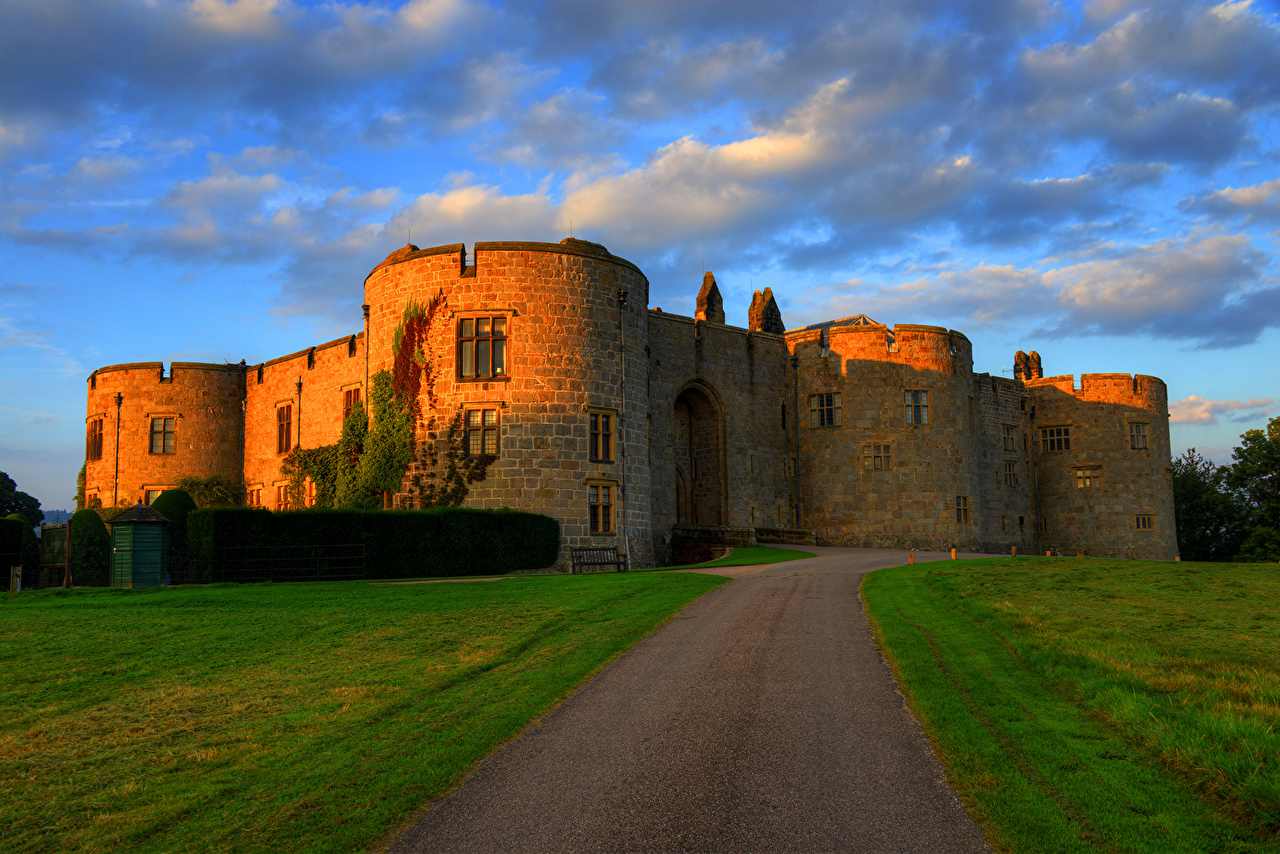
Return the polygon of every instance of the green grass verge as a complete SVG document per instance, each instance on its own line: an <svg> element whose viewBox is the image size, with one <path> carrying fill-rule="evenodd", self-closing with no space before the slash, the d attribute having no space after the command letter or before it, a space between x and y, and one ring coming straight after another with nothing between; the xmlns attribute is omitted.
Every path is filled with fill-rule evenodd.
<svg viewBox="0 0 1280 854"><path fill-rule="evenodd" d="M677 569L762 565L814 557L814 553L794 550L774 548L763 546L736 548L727 556L705 563L666 567L659 567L636 570L645 572L679 570Z"/></svg>
<svg viewBox="0 0 1280 854"><path fill-rule="evenodd" d="M1024 852L1280 852L1280 569L1277 565L1003 558L907 566L870 573L862 583L867 612L900 684L943 760L953 783L997 850Z"/></svg>
<svg viewBox="0 0 1280 854"><path fill-rule="evenodd" d="M363 851L430 798L446 792L468 768L689 602L725 581L715 576L603 574L573 577L510 577L499 582L385 586L360 583L222 585L142 591L87 590L26 592L0 608L0 851Z"/></svg>

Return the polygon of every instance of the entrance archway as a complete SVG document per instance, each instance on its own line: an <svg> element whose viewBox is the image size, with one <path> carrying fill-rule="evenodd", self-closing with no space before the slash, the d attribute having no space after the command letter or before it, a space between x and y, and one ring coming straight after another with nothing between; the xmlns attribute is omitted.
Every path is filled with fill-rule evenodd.
<svg viewBox="0 0 1280 854"><path fill-rule="evenodd" d="M678 524L723 526L725 502L721 414L714 400L700 388L692 387L683 391L675 400L676 429L676 503Z"/></svg>

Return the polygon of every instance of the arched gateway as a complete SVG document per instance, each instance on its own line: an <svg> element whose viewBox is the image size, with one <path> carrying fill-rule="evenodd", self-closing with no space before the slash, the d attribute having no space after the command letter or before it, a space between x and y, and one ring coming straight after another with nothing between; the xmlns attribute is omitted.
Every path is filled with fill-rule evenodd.
<svg viewBox="0 0 1280 854"><path fill-rule="evenodd" d="M723 429L722 414L713 397L700 387L690 387L680 393L675 402L676 439L675 444L675 471L677 519L679 524L719 526L725 524L725 507Z"/></svg>

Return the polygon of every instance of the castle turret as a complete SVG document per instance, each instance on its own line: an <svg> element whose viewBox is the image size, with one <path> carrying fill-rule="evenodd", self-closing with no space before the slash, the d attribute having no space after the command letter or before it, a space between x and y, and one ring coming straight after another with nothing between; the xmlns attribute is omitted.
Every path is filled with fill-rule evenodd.
<svg viewBox="0 0 1280 854"><path fill-rule="evenodd" d="M109 506L150 500L162 490L174 487L180 477L220 474L235 482L242 477L244 457L244 365L173 362L167 375L161 362L117 364L96 369L88 380L85 500ZM117 425L119 438L118 475L117 470Z"/></svg>
<svg viewBox="0 0 1280 854"><path fill-rule="evenodd" d="M517 507L554 516L560 523L564 545L622 545L622 527L629 526L631 558L636 565L651 565L653 539L649 525L650 479L646 458L647 395L648 281L635 265L588 241L568 239L560 243L494 242L474 244L474 264L461 243L396 253L373 270L365 281L365 301L370 307L368 345L371 374L421 363L419 449L433 424L438 433L458 418L465 453L494 456L483 479L470 484L466 506L485 508ZM395 507L418 508L429 473L420 453L392 500Z"/></svg>
<svg viewBox="0 0 1280 854"><path fill-rule="evenodd" d="M748 315L749 319L748 327L754 331L761 331L780 335L785 333L785 328L783 324L780 312L771 289L766 287L763 292L758 290L754 292Z"/></svg>
<svg viewBox="0 0 1280 854"><path fill-rule="evenodd" d="M1124 374L1084 374L1077 389L1072 375L1033 379L1026 383L1031 416L1031 442L1035 457L1041 548L1068 555L1082 552L1090 556L1172 558L1177 552L1170 468L1169 422L1166 384L1156 377Z"/></svg>
<svg viewBox="0 0 1280 854"><path fill-rule="evenodd" d="M721 324L725 324L725 314L723 308L723 300L713 273L709 271L704 274L703 284L698 294L694 319L708 321Z"/></svg>

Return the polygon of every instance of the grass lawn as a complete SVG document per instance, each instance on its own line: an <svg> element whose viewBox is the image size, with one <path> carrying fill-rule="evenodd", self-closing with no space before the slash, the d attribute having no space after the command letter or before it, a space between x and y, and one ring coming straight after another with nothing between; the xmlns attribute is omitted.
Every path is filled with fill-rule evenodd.
<svg viewBox="0 0 1280 854"><path fill-rule="evenodd" d="M997 850L1023 852L1280 852L1280 569L1277 565L1181 563L1086 559L1004 558L911 565L867 574L862 586L866 609L910 703L928 731L958 790Z"/></svg>
<svg viewBox="0 0 1280 854"><path fill-rule="evenodd" d="M0 608L0 851L362 851L428 800L447 791L469 767L690 601L725 582L714 575L607 574L512 578L494 582L391 585L356 583L224 585L153 590L26 591Z"/></svg>
<svg viewBox="0 0 1280 854"><path fill-rule="evenodd" d="M642 572L663 571L692 568L705 568L723 566L734 566L762 565L814 557L814 553L762 546L734 548L728 556L704 563L667 567L660 567L637 570Z"/></svg>

